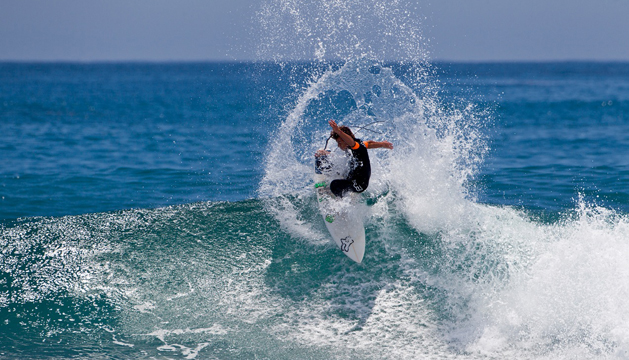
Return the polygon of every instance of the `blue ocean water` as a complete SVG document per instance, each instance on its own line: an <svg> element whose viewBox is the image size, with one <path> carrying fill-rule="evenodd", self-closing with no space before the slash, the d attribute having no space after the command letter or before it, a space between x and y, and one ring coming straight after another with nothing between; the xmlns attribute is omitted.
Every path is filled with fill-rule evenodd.
<svg viewBox="0 0 629 360"><path fill-rule="evenodd" d="M292 97L291 81L307 81L282 75L276 67L252 64L209 63L205 64L3 64L1 68L2 144L2 219L35 216L55 216L134 208L146 208L200 201L234 201L254 198L264 169L264 154L274 121ZM479 182L481 201L554 211L571 208L579 194L600 197L596 200L610 207L627 211L627 138L624 130L627 108L629 71L624 63L498 63L494 64L436 64L445 102L465 99L491 111L484 125L491 152L475 180Z"/></svg>
<svg viewBox="0 0 629 360"><path fill-rule="evenodd" d="M538 358L625 358L629 349L629 265L629 86L629 63L558 62L554 63L392 63L364 60L332 63L6 63L0 64L0 348L1 358L122 358L299 359ZM311 187L312 153L325 143L329 116L356 127L370 125L358 136L393 141L394 151L372 150L374 175L360 207L366 221L367 249L363 266L354 264L333 246L318 212Z"/></svg>
<svg viewBox="0 0 629 360"><path fill-rule="evenodd" d="M1 219L29 216L78 214L129 208L143 208L205 200L240 200L253 197L260 171L255 165L261 161L268 131L257 123L263 101L256 95L251 66L239 64L3 64L0 71L2 118L2 184L3 194Z"/></svg>

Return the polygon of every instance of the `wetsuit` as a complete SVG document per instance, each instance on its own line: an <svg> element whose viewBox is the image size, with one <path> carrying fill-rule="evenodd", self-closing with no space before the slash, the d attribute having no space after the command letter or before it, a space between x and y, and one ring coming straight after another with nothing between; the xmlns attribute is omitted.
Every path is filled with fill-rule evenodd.
<svg viewBox="0 0 629 360"><path fill-rule="evenodd" d="M360 193L367 189L371 173L371 167L367 149L368 145L368 142L364 143L359 139L355 139L355 144L353 148L350 148L351 156L349 173L346 179L341 179L333 180L330 184L330 189L335 196L341 197L346 193L350 191Z"/></svg>

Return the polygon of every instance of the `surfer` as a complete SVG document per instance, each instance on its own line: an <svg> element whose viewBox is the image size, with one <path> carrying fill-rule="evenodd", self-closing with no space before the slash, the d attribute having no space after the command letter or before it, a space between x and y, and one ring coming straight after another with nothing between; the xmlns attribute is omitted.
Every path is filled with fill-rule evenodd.
<svg viewBox="0 0 629 360"><path fill-rule="evenodd" d="M332 129L330 137L336 140L338 147L344 151L350 150L351 159L349 172L346 178L333 180L330 184L330 190L335 196L340 197L351 191L360 193L366 190L368 186L371 173L371 167L367 149L384 148L393 149L392 143L385 141L362 141L354 136L349 127L345 126L338 126L334 120L329 120L329 124ZM328 152L325 150L320 150L314 155L318 157L326 156Z"/></svg>

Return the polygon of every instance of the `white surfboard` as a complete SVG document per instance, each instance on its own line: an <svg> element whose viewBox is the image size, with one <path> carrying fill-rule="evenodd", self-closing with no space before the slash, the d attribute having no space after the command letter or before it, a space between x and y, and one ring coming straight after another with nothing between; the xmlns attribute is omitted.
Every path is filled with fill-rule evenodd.
<svg viewBox="0 0 629 360"><path fill-rule="evenodd" d="M332 194L329 188L329 184L333 179L330 173L326 171L329 167L326 167L326 156L321 156L315 160L315 176L314 174L315 188L320 210L327 228L333 239L342 252L357 263L361 263L365 252L365 231L362 217L356 212L356 204L358 200L358 194L354 193L350 193L341 200Z"/></svg>

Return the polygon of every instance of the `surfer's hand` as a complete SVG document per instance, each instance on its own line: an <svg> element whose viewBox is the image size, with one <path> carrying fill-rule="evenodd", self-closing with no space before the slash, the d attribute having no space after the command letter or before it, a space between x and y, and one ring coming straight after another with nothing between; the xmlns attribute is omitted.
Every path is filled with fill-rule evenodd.
<svg viewBox="0 0 629 360"><path fill-rule="evenodd" d="M393 149L393 144L387 141L383 141L382 143L381 141L382 147L389 149Z"/></svg>
<svg viewBox="0 0 629 360"><path fill-rule="evenodd" d="M319 150L315 153L315 157L327 156L326 155L328 154L328 151L324 150Z"/></svg>
<svg viewBox="0 0 629 360"><path fill-rule="evenodd" d="M340 130L338 126L334 120L329 120L329 124L333 130L333 131L337 133L341 131Z"/></svg>

